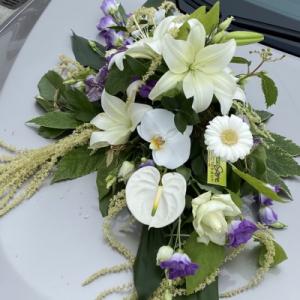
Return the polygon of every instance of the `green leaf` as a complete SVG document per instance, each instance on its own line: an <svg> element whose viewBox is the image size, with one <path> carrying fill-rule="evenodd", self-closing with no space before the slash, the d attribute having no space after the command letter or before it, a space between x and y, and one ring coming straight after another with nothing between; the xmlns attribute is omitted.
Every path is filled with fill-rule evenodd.
<svg viewBox="0 0 300 300"><path fill-rule="evenodd" d="M163 0L148 0L142 5L145 7L153 7L157 8L165 1ZM171 2L176 2L172 0L171 0Z"/></svg>
<svg viewBox="0 0 300 300"><path fill-rule="evenodd" d="M262 122L265 122L269 120L273 115L273 114L267 111L259 110L255 110L255 111L259 116L260 117Z"/></svg>
<svg viewBox="0 0 300 300"><path fill-rule="evenodd" d="M262 88L265 98L267 108L268 107L275 104L277 100L278 94L278 90L276 86L274 81L264 73L260 73L259 78L260 76L262 84Z"/></svg>
<svg viewBox="0 0 300 300"><path fill-rule="evenodd" d="M273 265L272 263L271 267L274 267L278 265L284 261L288 259L286 252L284 250L277 242L273 241L275 248L275 255ZM263 245L260 246L259 259L259 265L262 266L263 266L264 261L264 257L267 251L265 246Z"/></svg>
<svg viewBox="0 0 300 300"><path fill-rule="evenodd" d="M215 280L212 284L208 285L204 290L197 293L186 296L180 296L173 298L176 300L219 300L218 281L219 280Z"/></svg>
<svg viewBox="0 0 300 300"><path fill-rule="evenodd" d="M176 172L180 174L184 177L187 182L188 182L191 176L191 169L184 166L182 166L178 168L177 167Z"/></svg>
<svg viewBox="0 0 300 300"><path fill-rule="evenodd" d="M156 289L158 288L163 277L163 271L156 264L156 258L158 249L166 243L165 237L162 229L153 229L155 228L148 229L148 226L143 226L139 247L134 265L134 282L137 292L139 300L148 300Z"/></svg>
<svg viewBox="0 0 300 300"><path fill-rule="evenodd" d="M242 199L238 193L235 193L229 190L227 190L228 192L231 196L233 202L240 208L242 208L243 204L243 200Z"/></svg>
<svg viewBox="0 0 300 300"><path fill-rule="evenodd" d="M150 65L150 61L149 60L143 61L136 59L130 56L126 56L126 62L134 75L137 76L141 76L141 77L147 73Z"/></svg>
<svg viewBox="0 0 300 300"><path fill-rule="evenodd" d="M59 74L54 71L49 71L42 77L38 84L38 88L40 96L44 99L53 102L55 98L58 98L58 91L64 88L63 81Z"/></svg>
<svg viewBox="0 0 300 300"><path fill-rule="evenodd" d="M182 133L184 133L184 131L185 131L187 127L187 123L185 118L184 118L183 114L179 113L178 112L175 116L174 121L177 129Z"/></svg>
<svg viewBox="0 0 300 300"><path fill-rule="evenodd" d="M270 147L266 150L267 156L267 164L268 168L272 169L278 176L283 177L300 176L300 167L298 164L291 155L279 147L278 147L273 144L268 146Z"/></svg>
<svg viewBox="0 0 300 300"><path fill-rule="evenodd" d="M256 177L261 180L266 180L266 176L265 175L267 167L266 163L267 159L266 148L262 145L258 145L251 153L247 158L248 166L250 169L250 173L255 177Z"/></svg>
<svg viewBox="0 0 300 300"><path fill-rule="evenodd" d="M280 148L292 156L299 156L300 154L300 146L299 146L289 139L285 137L278 134L272 133L272 136L274 140L274 142L270 142Z"/></svg>
<svg viewBox="0 0 300 300"><path fill-rule="evenodd" d="M195 231L189 238L184 246L184 252L191 258L192 262L197 263L200 267L197 272L194 276L188 276L186 279L186 286L188 294L192 294L195 289L206 279L206 277L213 273L216 269L220 267L224 261L225 255L225 246L219 246L213 243L205 244L197 242L197 234Z"/></svg>
<svg viewBox="0 0 300 300"><path fill-rule="evenodd" d="M278 174L276 174L276 172L271 169L267 168L266 173L266 180L269 184L274 185L278 185L283 192L290 198L292 197L291 193L288 187Z"/></svg>
<svg viewBox="0 0 300 300"><path fill-rule="evenodd" d="M66 89L64 92L64 96L67 104L69 108L74 114L76 119L83 122L90 122L100 111L100 107L96 107L98 106L94 103L91 103L88 99L86 95L77 89Z"/></svg>
<svg viewBox="0 0 300 300"><path fill-rule="evenodd" d="M90 150L86 146L82 146L73 150L66 155L61 159L57 165L57 169L56 170L52 181L53 183L65 180L73 179L84 176L91 173L96 171L100 167L105 164L105 155L104 151L98 151L92 155Z"/></svg>
<svg viewBox="0 0 300 300"><path fill-rule="evenodd" d="M75 118L74 114L63 112L50 112L42 116L38 117L37 117L27 122L28 123L34 123L34 124L48 128L61 129L74 129L82 123L78 121Z"/></svg>
<svg viewBox="0 0 300 300"><path fill-rule="evenodd" d="M37 97L36 100L37 104L46 112L48 112L55 111L54 102L52 101L46 100L40 97Z"/></svg>
<svg viewBox="0 0 300 300"><path fill-rule="evenodd" d="M52 128L40 127L38 130L38 134L43 137L49 139L55 139L59 137L65 133L67 131L64 129L56 129Z"/></svg>
<svg viewBox="0 0 300 300"><path fill-rule="evenodd" d="M251 61L248 60L242 57L234 56L231 61L231 63L240 64L247 64L249 66L251 65Z"/></svg>
<svg viewBox="0 0 300 300"><path fill-rule="evenodd" d="M256 189L259 193L261 193L275 201L284 202L284 200L276 193L266 186L266 183L265 183L258 179L248 174L243 172L238 169L233 165L231 165L232 167L233 172L243 179L245 181L251 186Z"/></svg>
<svg viewBox="0 0 300 300"><path fill-rule="evenodd" d="M103 46L98 43L93 41L96 45L98 49L100 49L103 54L103 55L101 55L93 50L90 45L89 40L88 40L73 33L72 40L72 47L76 60L82 65L88 67L90 67L98 71L105 63L105 56L104 56L105 51Z"/></svg>

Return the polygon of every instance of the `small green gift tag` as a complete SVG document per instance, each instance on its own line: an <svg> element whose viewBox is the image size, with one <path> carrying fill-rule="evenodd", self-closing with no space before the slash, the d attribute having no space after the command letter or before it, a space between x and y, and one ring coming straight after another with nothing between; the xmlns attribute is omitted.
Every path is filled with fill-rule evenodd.
<svg viewBox="0 0 300 300"><path fill-rule="evenodd" d="M208 184L212 184L222 186L226 186L227 184L227 163L214 155L212 151L208 151L208 163L207 182Z"/></svg>

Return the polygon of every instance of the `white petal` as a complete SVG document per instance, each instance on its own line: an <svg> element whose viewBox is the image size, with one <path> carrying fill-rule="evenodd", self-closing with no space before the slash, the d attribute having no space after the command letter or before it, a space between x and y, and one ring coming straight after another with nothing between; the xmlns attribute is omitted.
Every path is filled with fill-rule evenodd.
<svg viewBox="0 0 300 300"><path fill-rule="evenodd" d="M131 57L136 58L152 59L156 57L158 55L148 46L148 42L149 42L153 39L143 39L133 44L128 46L128 50L126 51L126 55L130 55Z"/></svg>
<svg viewBox="0 0 300 300"><path fill-rule="evenodd" d="M213 86L209 77L205 76L202 72L189 72L185 77L183 81L183 88L186 98L194 97L193 102L193 109L198 113L203 111L207 109L212 101L213 95Z"/></svg>
<svg viewBox="0 0 300 300"><path fill-rule="evenodd" d="M183 80L184 76L183 74L177 74L173 73L170 71L169 71L165 73L156 84L149 94L149 99L154 100L160 96L161 95L175 88L179 82Z"/></svg>
<svg viewBox="0 0 300 300"><path fill-rule="evenodd" d="M138 132L141 137L145 140L149 142L150 142L153 137L156 136L161 136L163 139L167 134L168 132L176 130L175 124L174 121L174 114L167 110L163 109L156 109L146 112L139 127L138 125Z"/></svg>
<svg viewBox="0 0 300 300"><path fill-rule="evenodd" d="M127 98L130 102L134 102L136 97L137 92L138 92L140 87L142 83L142 81L140 80L135 80L137 81L133 81L128 87L126 93L127 94Z"/></svg>
<svg viewBox="0 0 300 300"><path fill-rule="evenodd" d="M233 99L239 100L243 102L246 102L247 98L246 100L246 96L244 90L238 86L237 87L237 88L233 97Z"/></svg>
<svg viewBox="0 0 300 300"><path fill-rule="evenodd" d="M179 74L186 72L193 61L195 54L192 45L188 41L178 40L174 39L170 34L166 34L164 39L163 50L163 57L171 72Z"/></svg>
<svg viewBox="0 0 300 300"><path fill-rule="evenodd" d="M160 178L160 173L155 167L144 167L135 172L129 179L126 188L126 197L127 205L132 214L138 221L151 227L160 228L166 226L175 221L175 219L179 217L184 209L185 205L186 182L182 175L175 173L171 174L171 173L164 175L162 179L162 187L157 209L153 217L151 214L153 209L155 199L157 195Z"/></svg>
<svg viewBox="0 0 300 300"><path fill-rule="evenodd" d="M116 65L119 69L119 70L123 71L124 69L124 61L123 63L126 53L125 51L122 52L114 54L112 58L111 57L108 67L110 70L113 64L117 64Z"/></svg>
<svg viewBox="0 0 300 300"><path fill-rule="evenodd" d="M152 151L153 159L157 165L165 167L169 169L175 169L183 165L188 159L190 155L191 143L190 137L179 132L170 138L167 138L165 143L162 148L163 149L157 150Z"/></svg>
<svg viewBox="0 0 300 300"><path fill-rule="evenodd" d="M193 46L196 52L197 52L203 48L204 48L205 44L206 34L204 27L197 19L192 19L188 21L189 24L191 29L187 39Z"/></svg>
<svg viewBox="0 0 300 300"><path fill-rule="evenodd" d="M134 131L143 118L145 113L153 109L152 108L152 107L148 105L139 103L134 103L130 105L128 109L128 113L130 117L132 126L130 131Z"/></svg>
<svg viewBox="0 0 300 300"><path fill-rule="evenodd" d="M101 113L94 117L90 123L94 125L98 128L102 130L106 130L111 128L116 125L116 123L104 113Z"/></svg>
<svg viewBox="0 0 300 300"><path fill-rule="evenodd" d="M218 100L219 100L221 107L221 111L223 115L224 115L228 114L231 107L235 92L236 92L237 86L235 81L232 76L228 74L225 72L219 72L221 73L211 75L210 77L213 83L214 87L214 93Z"/></svg>
<svg viewBox="0 0 300 300"><path fill-rule="evenodd" d="M204 48L197 53L196 57L197 65L203 72L212 74L218 72L222 71L223 69L227 67L231 60L234 55L236 48L236 44L234 40L231 40L222 44L218 44L210 45Z"/></svg>
<svg viewBox="0 0 300 300"><path fill-rule="evenodd" d="M104 90L101 97L101 104L104 111L110 118L116 121L116 123L123 123L131 125L130 124L130 120L127 114L127 112L126 103L117 97L113 96L109 94Z"/></svg>

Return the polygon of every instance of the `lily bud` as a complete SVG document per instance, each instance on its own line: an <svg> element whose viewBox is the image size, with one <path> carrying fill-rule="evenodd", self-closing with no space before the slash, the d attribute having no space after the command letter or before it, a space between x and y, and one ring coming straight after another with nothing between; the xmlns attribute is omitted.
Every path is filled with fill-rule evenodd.
<svg viewBox="0 0 300 300"><path fill-rule="evenodd" d="M172 247L168 246L161 246L158 251L156 261L158 266L162 262L170 259L174 253L174 251Z"/></svg>
<svg viewBox="0 0 300 300"><path fill-rule="evenodd" d="M264 36L262 34L254 32L242 31L233 31L235 32L230 32L223 36L222 42L225 42L230 40L231 39L235 39L236 42L238 46L246 45L259 42L263 40L264 38Z"/></svg>
<svg viewBox="0 0 300 300"><path fill-rule="evenodd" d="M219 29L223 31L227 29L228 29L228 28L231 24L234 19L235 18L231 16L231 17L226 18L223 22L220 23L219 28Z"/></svg>
<svg viewBox="0 0 300 300"><path fill-rule="evenodd" d="M111 188L113 186L117 179L116 176L110 175L108 176L107 176L105 180L106 184L106 188L107 190Z"/></svg>
<svg viewBox="0 0 300 300"><path fill-rule="evenodd" d="M120 169L119 168L118 178L122 179L123 181L127 181L135 169L135 168L134 164L128 161L124 161Z"/></svg>
<svg viewBox="0 0 300 300"><path fill-rule="evenodd" d="M275 222L277 223L273 223L273 224L269 226L275 229L283 229L287 228L287 225L281 222Z"/></svg>
<svg viewBox="0 0 300 300"><path fill-rule="evenodd" d="M218 43L222 42L224 37L226 34L226 33L224 30L219 32L213 37L212 42L214 43Z"/></svg>

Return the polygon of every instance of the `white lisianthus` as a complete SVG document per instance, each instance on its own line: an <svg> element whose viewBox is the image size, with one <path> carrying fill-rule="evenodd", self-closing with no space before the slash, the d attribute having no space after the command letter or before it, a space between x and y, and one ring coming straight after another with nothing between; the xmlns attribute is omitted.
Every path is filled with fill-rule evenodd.
<svg viewBox="0 0 300 300"><path fill-rule="evenodd" d="M170 34L166 34L164 40L162 55L169 69L160 79L150 93L149 98L154 100L163 94L173 89L181 82L183 86L183 92L187 98L193 98L193 109L198 113L207 109L211 103L214 94L220 103L222 114L227 114L231 108L234 95L238 86L233 76L228 73L228 66L236 50L236 44L233 39L225 43L205 46L206 34L203 26L197 19L192 19L188 21L191 29L186 41L173 38Z"/></svg>
<svg viewBox="0 0 300 300"><path fill-rule="evenodd" d="M182 213L185 207L186 181L182 175L176 172L164 174L161 179L160 172L154 167L148 166L140 169L133 173L129 179L126 186L126 200L128 208L134 217L141 223L156 228L162 228L174 222Z"/></svg>
<svg viewBox="0 0 300 300"><path fill-rule="evenodd" d="M97 115L90 123L94 125L101 131L96 131L92 133L90 141L90 147L93 149L104 147L111 145L119 145L127 142L131 133L134 131L146 112L152 109L152 107L144 104L136 103L131 103L129 104L116 97L109 94L104 90L101 99L101 104L104 112Z"/></svg>
<svg viewBox="0 0 300 300"><path fill-rule="evenodd" d="M174 249L172 247L168 246L163 246L159 248L156 259L157 265L158 265L162 262L167 260L171 258L174 253Z"/></svg>
<svg viewBox="0 0 300 300"><path fill-rule="evenodd" d="M118 174L118 178L123 179L121 180L127 181L135 169L135 167L133 163L128 161L124 161L122 164L121 168L119 170Z"/></svg>
<svg viewBox="0 0 300 300"><path fill-rule="evenodd" d="M194 228L198 235L198 242L201 242L207 244L211 241L212 242L219 245L224 245L226 241L226 236L228 232L228 225L225 217L235 217L242 213L239 208L235 204L232 200L230 194L215 194L213 196L211 192L207 192L203 194L192 200L192 207L194 220L193 223Z"/></svg>
<svg viewBox="0 0 300 300"><path fill-rule="evenodd" d="M225 161L235 162L239 159L244 159L250 152L253 145L253 137L250 130L249 125L240 118L234 115L229 116L220 116L216 117L211 121L207 127L204 135L205 139L205 144L207 145L207 149L213 151L214 155L220 158Z"/></svg>
<svg viewBox="0 0 300 300"><path fill-rule="evenodd" d="M155 109L146 113L137 129L141 138L150 143L150 147L152 150L153 161L159 166L163 166L169 169L174 169L184 164L188 159L190 155L191 144L190 135L192 131L192 126L188 126L184 133L179 132L175 125L174 118L174 114L167 110L163 109Z"/></svg>
<svg viewBox="0 0 300 300"><path fill-rule="evenodd" d="M142 58L151 60L156 58L157 54L161 54L162 50L162 46L165 36L170 30L174 29L177 25L173 22L176 17L174 16L169 16L162 20L159 24L155 29L152 37L146 36L142 29L141 30L140 35L142 38L136 42L126 47L129 48L125 51L117 53L111 58L109 65L109 69L115 63L120 70L124 70L124 61L126 54L134 58Z"/></svg>

